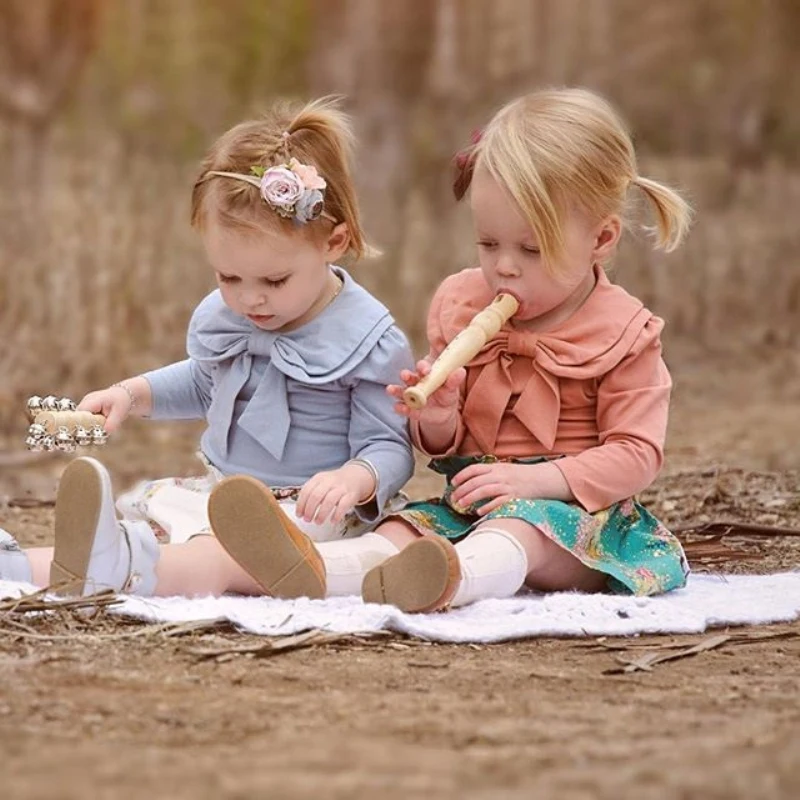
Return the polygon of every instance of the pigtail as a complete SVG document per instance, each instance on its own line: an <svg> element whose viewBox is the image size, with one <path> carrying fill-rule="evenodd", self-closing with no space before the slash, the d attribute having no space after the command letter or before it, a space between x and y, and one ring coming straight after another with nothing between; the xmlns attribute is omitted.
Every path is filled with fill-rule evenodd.
<svg viewBox="0 0 800 800"><path fill-rule="evenodd" d="M656 212L656 236L657 246L667 252L675 250L684 239L690 227L692 215L691 208L678 193L662 184L647 178L637 176L632 179L631 183L641 189L652 204Z"/></svg>

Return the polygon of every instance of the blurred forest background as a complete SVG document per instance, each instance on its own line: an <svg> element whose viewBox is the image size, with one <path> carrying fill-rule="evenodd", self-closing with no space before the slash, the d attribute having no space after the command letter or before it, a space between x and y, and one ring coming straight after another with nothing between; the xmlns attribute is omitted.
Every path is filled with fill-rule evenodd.
<svg viewBox="0 0 800 800"><path fill-rule="evenodd" d="M629 237L618 259L616 278L668 319L671 341L688 341L709 351L795 344L800 334L800 228L792 210L800 207L800 5L796 0L218 0L1 0L0 16L0 406L12 407L16 424L22 397L35 392L76 396L100 384L182 357L188 315L213 282L188 221L189 196L199 160L210 143L230 125L262 110L275 95L311 97L341 92L356 121L360 144L357 173L368 230L384 256L355 267L356 276L388 304L422 353L425 311L433 288L444 275L474 262L467 208L455 205L450 192L450 157L494 110L516 95L544 85L582 84L605 93L629 119L640 152L642 173L682 187L698 211L689 244L669 257L650 252L646 237Z"/></svg>

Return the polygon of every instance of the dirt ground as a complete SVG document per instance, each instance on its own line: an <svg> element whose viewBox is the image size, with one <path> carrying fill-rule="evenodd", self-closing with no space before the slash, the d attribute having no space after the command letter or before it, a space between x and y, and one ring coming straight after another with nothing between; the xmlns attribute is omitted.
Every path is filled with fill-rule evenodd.
<svg viewBox="0 0 800 800"><path fill-rule="evenodd" d="M237 654L222 660L199 660L193 649L264 644L264 640L221 629L174 636L137 624L66 612L47 620L0 615L0 786L3 798L254 797L694 798L794 798L800 796L800 623L728 631L743 636L693 656L655 665L651 671L609 674L620 662L675 645L697 645L726 630L690 637L566 640L542 639L492 646L442 646L397 637L355 638L260 658ZM789 351L762 362L727 356L705 357L686 348L675 356L676 392L666 470L644 500L671 525L721 519L800 528L800 383L797 357ZM103 455L120 487L143 475L188 474L195 469L191 453L196 429L140 424L119 435ZM53 508L46 504L65 461L50 459L0 473L0 497L15 502L0 507L0 525L17 533L25 544L49 542ZM737 539L755 560L746 563L696 564L696 569L767 572L800 568L800 538ZM411 492L422 494L433 485L420 468Z"/></svg>

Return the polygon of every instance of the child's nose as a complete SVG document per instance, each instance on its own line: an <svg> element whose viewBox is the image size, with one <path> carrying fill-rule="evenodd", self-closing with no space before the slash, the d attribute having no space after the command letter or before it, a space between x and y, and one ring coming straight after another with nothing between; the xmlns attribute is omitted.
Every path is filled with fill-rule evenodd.
<svg viewBox="0 0 800 800"><path fill-rule="evenodd" d="M241 299L242 305L249 309L257 309L261 307L265 304L266 298L264 292L247 291L242 294Z"/></svg>
<svg viewBox="0 0 800 800"><path fill-rule="evenodd" d="M504 277L515 277L519 275L519 271L513 257L509 254L502 254L498 256L496 263L496 269L498 274Z"/></svg>

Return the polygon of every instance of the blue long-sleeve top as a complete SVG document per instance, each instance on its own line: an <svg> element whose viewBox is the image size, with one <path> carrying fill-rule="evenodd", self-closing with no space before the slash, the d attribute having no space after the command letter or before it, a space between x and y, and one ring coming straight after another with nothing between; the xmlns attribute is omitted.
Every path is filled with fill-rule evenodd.
<svg viewBox="0 0 800 800"><path fill-rule="evenodd" d="M188 359L144 374L152 389L152 419L206 419L208 426L201 438L201 450L223 474L250 474L272 487L302 486L314 473L339 467L352 458L365 458L376 468L379 478L376 501L357 510L366 521L378 517L385 504L412 476L414 462L405 420L393 411L393 400L385 393L386 384L398 382L400 370L414 366L408 340L396 325L388 310L338 266L336 269L344 285L338 297L316 317L298 329L284 333L264 331L226 307L218 290L201 301L190 321L187 339Z"/></svg>

